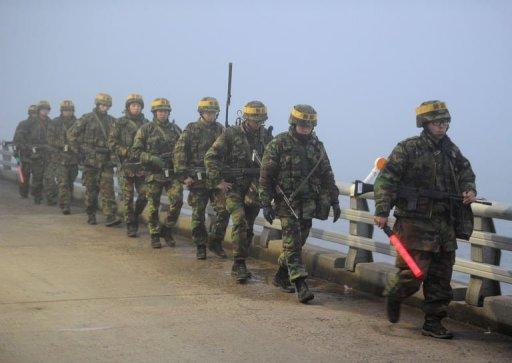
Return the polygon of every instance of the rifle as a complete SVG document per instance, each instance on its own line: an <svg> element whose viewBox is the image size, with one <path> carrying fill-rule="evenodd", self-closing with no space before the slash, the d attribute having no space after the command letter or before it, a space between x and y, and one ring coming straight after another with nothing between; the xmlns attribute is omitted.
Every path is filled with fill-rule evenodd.
<svg viewBox="0 0 512 363"><path fill-rule="evenodd" d="M436 200L441 200L446 199L461 202L463 201L463 197L457 194L431 189L424 189L405 186L400 186L397 191L397 198L401 198L407 200L407 208L411 210L416 210L418 198L424 197ZM365 183L357 179L354 183L355 185L354 196L359 196L359 195L374 191L374 185ZM475 203L486 205L492 205L492 203L481 198L475 201Z"/></svg>
<svg viewBox="0 0 512 363"><path fill-rule="evenodd" d="M276 190L278 194L282 197L285 203L291 212L294 217L298 220L299 220L299 218L292 205L290 200L284 192L280 186L280 185L276 184L275 190ZM256 150L253 150L252 159L257 162L261 169L262 165L262 162Z"/></svg>
<svg viewBox="0 0 512 363"><path fill-rule="evenodd" d="M231 93L232 73L232 64L233 63L229 62L228 69L228 83L227 96L226 103L225 122L226 129L229 125L228 117L230 102L231 104Z"/></svg>
<svg viewBox="0 0 512 363"><path fill-rule="evenodd" d="M260 168L223 168L221 171L221 175L225 178L229 179L230 178L237 178L252 177L259 176L260 172ZM193 167L187 169L188 175L196 175L198 180L202 180L204 175L206 175L206 167Z"/></svg>

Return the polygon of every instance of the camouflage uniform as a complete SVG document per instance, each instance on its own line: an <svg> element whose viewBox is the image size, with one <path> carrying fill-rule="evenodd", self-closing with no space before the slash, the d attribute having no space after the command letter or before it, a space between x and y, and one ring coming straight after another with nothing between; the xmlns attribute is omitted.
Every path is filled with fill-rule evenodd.
<svg viewBox="0 0 512 363"><path fill-rule="evenodd" d="M174 153L174 168L182 183L188 176L195 180L190 190L188 197L188 202L192 209L192 238L197 247L199 252L205 249L206 243L219 245L222 243L229 220L229 214L225 207L225 199L224 194L209 183L206 182L206 174L193 172L195 167L204 168L204 156L219 135L224 131L224 127L218 122L207 123L201 116L198 121L189 123L177 142ZM215 222L211 228L209 237L205 224L205 212L207 205L209 199L216 213ZM199 102L208 102L209 98L204 98Z"/></svg>
<svg viewBox="0 0 512 363"><path fill-rule="evenodd" d="M118 181L122 191L122 200L125 212L125 220L128 230L129 236L135 236L138 229L138 217L143 211L147 203L145 188L145 181L146 173L144 169L141 165L137 165L138 158L135 151L132 148L135 136L137 132L141 127L149 122L142 113L135 116L130 114L128 108L132 102L137 102L143 107L142 97L138 95L129 95L126 104L125 116L115 120L110 130L108 143L111 150L117 157L116 161L122 165L117 165L118 171ZM137 199L134 206L134 198L135 190L137 193Z"/></svg>
<svg viewBox="0 0 512 363"><path fill-rule="evenodd" d="M150 216L148 225L149 231L152 236L156 236L163 235L167 241L171 239L171 230L175 225L179 216L183 202L183 188L181 183L174 174L172 156L176 142L181 134L181 130L174 122L171 122L167 119L163 122L157 119L155 114L153 121L141 127L138 131L135 137L133 148L140 158L140 160L147 170L146 187L148 202L148 208ZM161 195L163 190L165 190L169 201L166 220L162 229L159 223L159 212ZM153 105L164 103L170 108L168 101L164 99L157 99L152 102ZM151 107L156 111L155 106ZM164 100L168 102L160 101Z"/></svg>
<svg viewBox="0 0 512 363"><path fill-rule="evenodd" d="M13 141L15 148L16 157L20 165L20 171L23 176L24 183L22 183L20 179L18 180L19 186L19 193L21 197L26 198L28 197L30 186L31 169L30 162L31 150L27 142L28 127L30 120L34 118L37 111L37 105L31 105L28 110L29 118L20 122L17 126L14 134Z"/></svg>
<svg viewBox="0 0 512 363"><path fill-rule="evenodd" d="M260 199L263 206L270 206L272 199L275 199L277 215L281 221L283 240L283 251L280 256L278 262L281 267L288 269L291 282L302 280L308 276L301 257L302 248L305 243L312 225L312 218L317 218L317 211L323 202L321 190L326 191L329 204L337 204L339 192L336 186L332 169L323 144L314 133L307 135L301 135L296 132L296 124L306 119L314 120L313 125L316 125L316 112L311 106L303 105L296 105L291 114L289 131L279 134L268 144L263 157L260 178ZM293 196L291 200L292 205L299 218L295 218L280 195L274 191L278 184L288 197ZM300 190L296 190L301 182L318 163L318 166L313 174Z"/></svg>
<svg viewBox="0 0 512 363"><path fill-rule="evenodd" d="M424 273L424 281L416 280L411 271L399 256L395 262L400 271L389 280L384 295L400 302L417 291L423 281L424 300L423 309L427 319L439 320L446 316L447 307L453 297L450 284L457 245L454 226L453 207L449 200L435 200L420 196L415 206L411 206L402 198L397 198L397 190L399 186L436 190L458 194L462 191L474 191L476 195L475 177L470 164L453 142L446 136L437 141L426 128L421 135L401 141L394 149L389 157L388 162L377 178L375 184L375 215L385 217L389 215L391 209L395 207L396 222L393 229ZM426 122L436 120L450 120L450 116L444 105L439 111L432 110L421 117L426 117ZM430 101L421 105L437 105L440 101ZM417 126L422 127L422 121Z"/></svg>
<svg viewBox="0 0 512 363"><path fill-rule="evenodd" d="M213 185L217 185L223 180L232 184L231 189L226 192L226 207L231 216L233 223L232 235L233 239L234 258L235 262L245 260L248 256L248 250L254 234L253 230L254 222L260 210L260 205L258 195L258 182L259 174L246 176L242 174L233 176L223 176L223 169L232 168L248 169L253 168L259 169L259 165L253 160L253 150L261 158L266 145L271 139L271 134L262 125L257 131L252 131L245 120L241 125L230 127L220 135L206 154L205 161L208 177ZM265 106L260 101L252 101L245 107L244 111L248 108L257 109L251 106L257 102L259 107L264 111L264 118L258 119L258 123L263 122L267 119ZM244 112L244 118L247 118L248 112Z"/></svg>
<svg viewBox="0 0 512 363"><path fill-rule="evenodd" d="M69 214L70 205L72 198L74 186L74 182L78 173L78 155L72 151L67 138L67 132L77 120L74 115L67 117L61 115L53 120L48 130L48 143L55 155L57 168L56 171L58 183L58 202L60 207L65 214ZM74 107L71 101L66 100L61 103L61 111L69 110L74 112Z"/></svg>
<svg viewBox="0 0 512 363"><path fill-rule="evenodd" d="M89 217L88 223L92 224L96 224L95 217L96 211L98 207L98 197L101 192L101 199L103 212L107 217L107 221L111 221L115 219L117 208L115 197L113 174L113 163L110 152L108 148L108 135L114 118L108 114L99 112L97 106L92 112L85 114L68 130L67 137L73 151L83 155L83 171L82 176L83 184L86 188L85 195L85 199L86 211ZM96 98L97 105L103 102L110 106L111 104L111 99L109 95L99 94Z"/></svg>
<svg viewBox="0 0 512 363"><path fill-rule="evenodd" d="M42 117L39 114L28 120L26 141L31 153L30 158L30 162L32 174L32 194L36 203L41 203L43 191L48 205L55 204L56 194L56 189L55 176L48 167L51 155L47 141L47 131L50 124L51 120L48 116ZM38 111L44 108L49 109L49 103L45 101L41 101L37 106Z"/></svg>

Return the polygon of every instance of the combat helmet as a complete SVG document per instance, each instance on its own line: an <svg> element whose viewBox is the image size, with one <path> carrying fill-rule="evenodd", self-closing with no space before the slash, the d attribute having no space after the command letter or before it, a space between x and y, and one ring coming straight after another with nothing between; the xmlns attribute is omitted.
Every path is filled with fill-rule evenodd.
<svg viewBox="0 0 512 363"><path fill-rule="evenodd" d="M264 123L268 119L266 106L260 101L255 100L249 102L244 106L243 111L243 120L251 120L260 123Z"/></svg>
<svg viewBox="0 0 512 363"><path fill-rule="evenodd" d="M172 109L169 100L165 98L155 98L151 103L151 111L154 113L159 110L166 110L170 112L171 112Z"/></svg>
<svg viewBox="0 0 512 363"><path fill-rule="evenodd" d="M220 107L218 102L216 98L210 97L203 97L198 103L198 111L201 115L202 112L210 111L214 111L218 113L220 112Z"/></svg>
<svg viewBox="0 0 512 363"><path fill-rule="evenodd" d="M134 103L138 103L141 107L143 110L144 106L144 103L143 98L141 95L137 94L129 94L126 99L125 107L128 109L130 104Z"/></svg>
<svg viewBox="0 0 512 363"><path fill-rule="evenodd" d="M109 95L105 93L98 93L95 97L95 104L98 105L102 104L111 107L112 105L112 97Z"/></svg>
<svg viewBox="0 0 512 363"><path fill-rule="evenodd" d="M52 110L49 102L45 100L40 100L37 105L37 109L38 111L42 109Z"/></svg>
<svg viewBox="0 0 512 363"><path fill-rule="evenodd" d="M416 108L416 124L418 128L424 127L424 124L429 122L445 120L449 122L451 121L451 117L445 103L441 101L437 100L433 100L424 102Z"/></svg>
<svg viewBox="0 0 512 363"><path fill-rule="evenodd" d="M60 111L75 111L75 108L73 102L70 100L64 100L60 102Z"/></svg>
<svg viewBox="0 0 512 363"><path fill-rule="evenodd" d="M289 124L294 125L308 125L312 127L316 127L317 123L317 112L312 106L304 104L300 104L293 106L289 119Z"/></svg>
<svg viewBox="0 0 512 363"><path fill-rule="evenodd" d="M33 104L28 107L28 115L31 115L36 113L37 111L37 105L35 104Z"/></svg>

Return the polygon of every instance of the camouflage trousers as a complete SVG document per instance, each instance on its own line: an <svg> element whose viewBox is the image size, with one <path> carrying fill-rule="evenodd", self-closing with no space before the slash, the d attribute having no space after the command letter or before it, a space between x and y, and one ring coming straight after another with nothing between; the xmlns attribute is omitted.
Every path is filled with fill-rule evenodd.
<svg viewBox="0 0 512 363"><path fill-rule="evenodd" d="M249 249L251 243L254 235L254 222L258 214L260 209L259 205L251 204L246 204L246 195L249 191L248 188L242 188L234 186L231 190L226 193L226 208L231 216L233 224L232 235L234 258L236 260L244 260L248 257Z"/></svg>
<svg viewBox="0 0 512 363"><path fill-rule="evenodd" d="M20 167L20 172L22 173L24 182L22 183L20 178L18 175L18 180L19 192L20 196L25 198L28 197L30 188L31 166L30 162L22 160Z"/></svg>
<svg viewBox="0 0 512 363"><path fill-rule="evenodd" d="M300 278L306 278L308 275L302 260L302 249L308 237L312 224L312 219L300 219L298 220L293 217L280 216L282 230L283 250L278 259L278 265L288 269L291 283Z"/></svg>
<svg viewBox="0 0 512 363"><path fill-rule="evenodd" d="M443 319L447 314L447 308L453 297L452 289L450 284L455 260L455 251L447 251L441 250L437 252L416 250L409 250L409 252L423 272L425 277L423 281L416 279L402 258L397 255L396 262L396 266L400 270L388 279L384 294L397 300L401 301L418 291L423 282L424 303L421 305L426 317Z"/></svg>
<svg viewBox="0 0 512 363"><path fill-rule="evenodd" d="M118 180L121 191L121 198L125 213L125 221L127 225L136 223L140 214L142 213L148 202L146 192L145 176L127 176L123 175L118 177ZM137 199L134 204L135 192L137 192Z"/></svg>
<svg viewBox="0 0 512 363"><path fill-rule="evenodd" d="M198 246L202 246L206 245L208 238L210 243L218 243L223 241L226 229L229 222L229 214L226 208L224 193L217 189L193 188L189 193L188 198L188 202L192 209L191 227L192 229L192 241ZM205 223L205 213L208 201L210 201L216 214L214 222L210 229L209 237Z"/></svg>
<svg viewBox="0 0 512 363"><path fill-rule="evenodd" d="M113 174L113 168L110 166L95 167L89 166L84 166L82 177L85 189L85 201L86 211L89 216L95 214L98 207L98 198L101 192L101 202L103 214L107 216L114 215L117 211L117 205L115 200L115 196Z"/></svg>
<svg viewBox="0 0 512 363"><path fill-rule="evenodd" d="M74 164L64 164L60 163L57 168L58 182L58 203L61 208L69 208L72 199L74 186L74 182L78 174L78 165Z"/></svg>
<svg viewBox="0 0 512 363"><path fill-rule="evenodd" d="M32 194L36 200L41 200L43 196L43 191L47 203L52 204L56 202L57 192L56 174L55 169L56 164L42 159L34 159L31 161L32 181Z"/></svg>
<svg viewBox="0 0 512 363"><path fill-rule="evenodd" d="M171 228L175 226L179 216L183 202L183 185L176 179L172 179L168 181L160 181L152 180L147 183L148 208L149 216L148 228L151 235L161 233L161 229L159 221L159 212L161 195L164 189L169 200L169 205L167 211L167 215L164 224L165 228Z"/></svg>

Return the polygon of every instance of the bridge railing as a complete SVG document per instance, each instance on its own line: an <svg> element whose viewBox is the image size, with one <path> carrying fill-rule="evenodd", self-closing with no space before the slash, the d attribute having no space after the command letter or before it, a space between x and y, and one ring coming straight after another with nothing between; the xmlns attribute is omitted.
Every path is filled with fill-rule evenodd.
<svg viewBox="0 0 512 363"><path fill-rule="evenodd" d="M508 267L500 266L501 260L501 251L512 251L512 237L501 235L496 232L494 220L501 220L512 221L512 206L494 202L492 206L476 204L472 205L475 218L475 230L469 241L458 240L463 244L470 244L470 259L457 258L455 263L454 270L469 275L469 281L466 292L465 299L466 303L476 306L482 306L485 297L501 295L500 283L512 284L512 270ZM369 203L373 198L373 193L368 193L356 198L350 194L351 183L337 183L338 187L342 196L349 198L349 207L341 209L341 219L346 220L349 226L348 231L343 233L316 228L311 229L310 237L349 247L345 262L345 270L354 271L358 263L373 262L373 253L396 256L396 252L387 241L382 241L374 238L373 216L370 212ZM261 217L257 217L255 224L262 227L259 240L260 247L266 248L269 241L281 239L281 227L278 219L271 226ZM2 152L1 171L8 171L12 174L15 165L11 146L2 144ZM210 224L214 214L212 208L207 208L207 223ZM185 201L184 208L191 209ZM164 196L162 203L168 202ZM392 216L389 223L394 224Z"/></svg>

